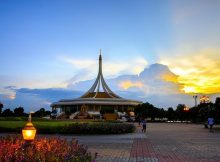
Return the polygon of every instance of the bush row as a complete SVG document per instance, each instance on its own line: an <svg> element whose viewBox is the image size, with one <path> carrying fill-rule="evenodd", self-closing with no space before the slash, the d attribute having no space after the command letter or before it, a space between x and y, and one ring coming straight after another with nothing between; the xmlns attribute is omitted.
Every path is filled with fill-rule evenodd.
<svg viewBox="0 0 220 162"><path fill-rule="evenodd" d="M68 124L64 126L38 126L36 127L37 131L37 133L54 134L116 134L131 133L135 131L135 127L133 124L123 123L119 123L103 122L99 122L101 123L95 122L96 123L90 122L92 123L76 123ZM20 133L22 128L21 127L11 128L6 127L2 127L1 129L0 127L0 132L15 132Z"/></svg>
<svg viewBox="0 0 220 162"><path fill-rule="evenodd" d="M67 125L63 128L62 129L60 133L81 134L116 134L131 133L135 131L135 127L133 124L123 123L107 123L101 122L103 123L74 123Z"/></svg>

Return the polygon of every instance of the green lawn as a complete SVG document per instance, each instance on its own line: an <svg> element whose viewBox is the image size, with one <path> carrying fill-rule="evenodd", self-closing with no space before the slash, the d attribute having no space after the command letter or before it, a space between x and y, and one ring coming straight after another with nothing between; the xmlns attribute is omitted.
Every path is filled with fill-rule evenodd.
<svg viewBox="0 0 220 162"><path fill-rule="evenodd" d="M0 121L0 129L3 128L19 128L17 127L21 128L24 127L24 126L26 122L24 121Z"/></svg>
<svg viewBox="0 0 220 162"><path fill-rule="evenodd" d="M42 132L46 132L47 129L49 133L53 131L57 130L69 124L74 123L73 121L32 121L33 124L37 130L42 130ZM27 122L28 121L0 121L0 132L20 132Z"/></svg>
<svg viewBox="0 0 220 162"><path fill-rule="evenodd" d="M42 121L44 122L38 121L34 121L32 122L33 124L36 128L39 127L43 126L44 128L44 126L51 127L58 126L62 126L73 123L75 122L71 121ZM20 127L20 128L24 127L27 122L28 121L0 121L0 128L6 127L7 128L15 128Z"/></svg>

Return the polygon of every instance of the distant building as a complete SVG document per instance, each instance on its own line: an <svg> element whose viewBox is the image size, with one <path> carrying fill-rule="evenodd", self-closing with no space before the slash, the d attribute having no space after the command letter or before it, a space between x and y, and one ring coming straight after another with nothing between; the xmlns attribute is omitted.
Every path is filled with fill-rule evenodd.
<svg viewBox="0 0 220 162"><path fill-rule="evenodd" d="M78 115L80 116L79 114L83 115L88 114L91 116L99 116L101 111L105 110L106 109L113 109L113 111L118 112L126 112L130 111L132 112L136 106L142 103L142 102L134 100L126 99L123 98L114 93L108 86L105 81L102 72L102 57L101 52L100 50L99 61L99 68L97 77L93 85L92 86L85 94L78 98L74 99L63 99L58 102L55 102L51 104L52 110L58 110L59 113L72 114L69 118L73 118Z"/></svg>

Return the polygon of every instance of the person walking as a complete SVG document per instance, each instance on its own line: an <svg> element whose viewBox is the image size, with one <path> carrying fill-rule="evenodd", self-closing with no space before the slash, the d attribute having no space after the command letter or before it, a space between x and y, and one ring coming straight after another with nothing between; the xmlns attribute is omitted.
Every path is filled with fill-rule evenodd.
<svg viewBox="0 0 220 162"><path fill-rule="evenodd" d="M208 120L208 124L210 128L210 132L213 132L212 127L213 129L214 122L214 118L213 117L209 117Z"/></svg>
<svg viewBox="0 0 220 162"><path fill-rule="evenodd" d="M145 134L146 130L146 123L147 125L146 119L143 119L141 123L142 125L142 132L144 132Z"/></svg>

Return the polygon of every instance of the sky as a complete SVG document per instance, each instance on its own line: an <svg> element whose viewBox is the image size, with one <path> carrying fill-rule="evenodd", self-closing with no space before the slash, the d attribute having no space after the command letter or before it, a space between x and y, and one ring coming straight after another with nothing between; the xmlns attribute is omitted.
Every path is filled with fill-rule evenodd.
<svg viewBox="0 0 220 162"><path fill-rule="evenodd" d="M80 90L77 86L95 78L97 74L99 49L102 48L104 77L113 85L112 89L123 96L132 98L134 92L138 94L145 94L137 100L150 101L159 107L174 106L180 102L193 105L192 95L201 95L218 96L220 92L220 35L220 0L214 0L157 0L153 1L141 0L111 0L107 1L99 0L41 0L37 1L23 0L0 0L0 58L1 62L0 75L0 101L9 107L24 106L27 110L44 106L48 108L51 102L67 97L78 97L76 92L83 91L87 85ZM153 65L157 63L163 65L161 70L167 71L161 74ZM157 102L154 98L161 98L161 94L165 98ZM140 78L141 73L146 75ZM46 96L44 91L48 92ZM126 77L128 75L133 77Z"/></svg>

